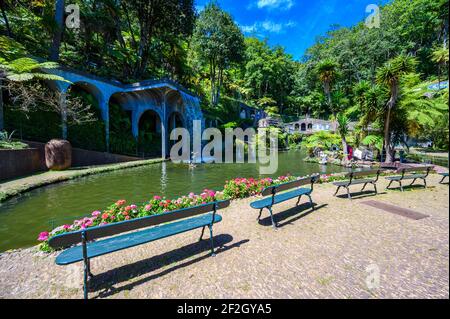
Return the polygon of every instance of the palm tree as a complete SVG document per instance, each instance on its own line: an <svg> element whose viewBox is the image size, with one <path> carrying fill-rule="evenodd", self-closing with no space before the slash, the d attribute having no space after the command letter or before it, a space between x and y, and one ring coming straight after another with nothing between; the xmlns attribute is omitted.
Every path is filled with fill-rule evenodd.
<svg viewBox="0 0 450 319"><path fill-rule="evenodd" d="M438 65L438 72L439 90L440 88L442 71L442 67L446 68L445 67L449 60L449 53L448 49L442 48L436 48L432 53L431 57L433 62L437 63Z"/></svg>
<svg viewBox="0 0 450 319"><path fill-rule="evenodd" d="M339 113L336 118L339 125L338 128L338 132L341 138L343 151L343 157L342 164L345 165L348 163L348 150L347 152L348 146L346 138L346 137L349 131L349 118L343 113Z"/></svg>
<svg viewBox="0 0 450 319"><path fill-rule="evenodd" d="M328 59L319 62L316 66L316 72L320 81L322 82L325 94L327 98L328 105L332 113L334 118L336 118L336 112L333 106L331 94L331 88L333 83L336 79L338 75L338 65L335 61ZM336 124L334 124L334 131L336 131Z"/></svg>
<svg viewBox="0 0 450 319"><path fill-rule="evenodd" d="M394 147L391 142L392 133L390 127L391 117L392 113L395 109L399 97L400 79L403 75L414 71L417 61L411 57L403 55L400 55L388 61L381 67L378 69L376 77L379 84L389 87L390 97L386 104L386 113L384 129L384 145L386 154L385 163L391 163L394 159Z"/></svg>

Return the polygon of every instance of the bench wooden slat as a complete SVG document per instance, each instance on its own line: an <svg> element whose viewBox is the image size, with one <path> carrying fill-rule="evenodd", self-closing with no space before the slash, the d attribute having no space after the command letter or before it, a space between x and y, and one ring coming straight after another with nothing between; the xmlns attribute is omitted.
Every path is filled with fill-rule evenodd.
<svg viewBox="0 0 450 319"><path fill-rule="evenodd" d="M412 174L414 175L397 176L390 176L385 178L388 180L396 180L394 181L400 180L404 180L415 179L424 178L428 176L425 174Z"/></svg>
<svg viewBox="0 0 450 319"><path fill-rule="evenodd" d="M277 193L306 185L308 185L317 182L320 177L317 175L313 176L300 179L295 181L289 182L282 184L265 188L262 192L262 196L267 196L271 195L275 192Z"/></svg>
<svg viewBox="0 0 450 319"><path fill-rule="evenodd" d="M154 227L136 232L105 239L100 241L92 242L87 244L87 256L89 259L136 246L179 234L205 226L211 223L213 213L163 225ZM56 259L56 264L61 265L67 265L78 262L83 260L83 249L81 245L79 245L68 249L61 253ZM214 219L214 223L219 223L222 219L221 215L215 214Z"/></svg>
<svg viewBox="0 0 450 319"><path fill-rule="evenodd" d="M372 175L376 175L380 174L382 170L378 169L380 170L376 170L358 171L351 172L347 174L346 173L346 177L350 178L351 177L355 178L360 177Z"/></svg>
<svg viewBox="0 0 450 319"><path fill-rule="evenodd" d="M421 172L428 171L432 169L432 166L417 166L419 167L414 167L402 168L398 170L398 172L402 172L406 173L413 172Z"/></svg>
<svg viewBox="0 0 450 319"><path fill-rule="evenodd" d="M344 186L348 185L349 186L353 185L357 185L361 184L370 183L374 181L374 179L362 179L360 180L353 180L351 183L351 185L349 185L349 181L347 181L333 182L333 185L338 186Z"/></svg>
<svg viewBox="0 0 450 319"><path fill-rule="evenodd" d="M55 249L67 247L80 243L82 240L81 234L85 232L88 241L103 238L139 229L158 225L171 222L179 219L186 218L208 213L214 210L214 206L217 205L217 209L222 209L228 207L231 201L227 200L214 203L210 203L194 207L179 210L137 219L89 228L83 231L72 232L54 236L49 241L49 246L55 248Z"/></svg>
<svg viewBox="0 0 450 319"><path fill-rule="evenodd" d="M273 204L277 204L286 201L300 196L301 195L311 194L312 190L308 188L302 188L289 192L280 194L275 196L273 200ZM260 209L272 206L272 197L267 197L263 199L258 201L256 201L251 203L250 206L255 209Z"/></svg>

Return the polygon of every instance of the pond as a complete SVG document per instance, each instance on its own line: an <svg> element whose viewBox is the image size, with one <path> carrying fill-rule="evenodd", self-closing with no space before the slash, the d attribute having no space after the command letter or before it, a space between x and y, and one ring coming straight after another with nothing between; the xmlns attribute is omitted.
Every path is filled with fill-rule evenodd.
<svg viewBox="0 0 450 319"><path fill-rule="evenodd" d="M222 190L226 180L238 177L260 177L259 168L256 164L202 164L193 169L189 169L188 165L167 162L157 164L96 175L37 189L0 204L0 251L29 246L37 244L36 238L39 232L49 229L53 223L56 227L65 223L70 223L79 217L88 216L93 210L102 210L119 199L126 199L128 203L143 203L155 195L159 195L174 198L185 195L191 192L199 193L206 189ZM302 161L307 156L301 151L279 153L279 165L278 170L272 177L290 174L296 176L302 176L314 173L330 173L341 172L346 169L338 166L324 166Z"/></svg>

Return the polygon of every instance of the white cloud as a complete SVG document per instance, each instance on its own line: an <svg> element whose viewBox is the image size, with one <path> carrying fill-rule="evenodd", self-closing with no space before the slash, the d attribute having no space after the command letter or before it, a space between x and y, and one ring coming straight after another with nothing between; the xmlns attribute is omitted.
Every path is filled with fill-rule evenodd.
<svg viewBox="0 0 450 319"><path fill-rule="evenodd" d="M289 10L294 4L294 0L258 0L256 4L257 7L261 9L265 8L270 9L276 9Z"/></svg>
<svg viewBox="0 0 450 319"><path fill-rule="evenodd" d="M253 33L251 34L260 33L268 33L281 34L286 32L286 29L292 28L296 26L296 23L292 21L284 22L275 22L270 20L266 20L264 21L256 22L252 25L246 25L240 26L242 31L245 33Z"/></svg>

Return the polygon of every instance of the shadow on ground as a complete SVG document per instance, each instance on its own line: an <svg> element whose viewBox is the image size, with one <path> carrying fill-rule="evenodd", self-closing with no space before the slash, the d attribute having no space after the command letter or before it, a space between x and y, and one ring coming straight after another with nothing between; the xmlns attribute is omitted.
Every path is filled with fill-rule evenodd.
<svg viewBox="0 0 450 319"><path fill-rule="evenodd" d="M210 252L211 248L209 238L156 256L117 268L95 276L90 284L89 291L94 292L102 290L95 298L104 298L113 295L122 291L130 290L135 287L157 278L164 276L175 270L186 267L211 257ZM216 255L237 247L248 242L248 239L237 242L230 245L226 245L233 241L233 237L227 234L223 234L214 237L214 242L216 249ZM170 264L174 264L174 266L123 286L116 288L115 285L152 272ZM205 252L207 253L200 256L180 264L175 264L194 256Z"/></svg>
<svg viewBox="0 0 450 319"><path fill-rule="evenodd" d="M417 189L421 189L423 190L425 189L424 185L416 184L412 185L403 185L404 192L405 191L412 191ZM393 185L387 190L392 191L397 191L401 192L401 188L394 185ZM426 189L432 189L437 188L434 186L427 186Z"/></svg>
<svg viewBox="0 0 450 319"><path fill-rule="evenodd" d="M360 199L368 197L372 197L388 194L385 192L380 192L376 193L373 191L369 190L367 191L351 192L350 194L353 200L354 199ZM347 193L343 193L336 196L338 198L344 199L348 199L348 195Z"/></svg>
<svg viewBox="0 0 450 319"><path fill-rule="evenodd" d="M314 203L314 210L312 210L310 203L304 203L300 205L279 213L275 213L273 215L275 223L277 223L278 228L285 226L303 218L329 205L325 204L319 206ZM265 226L272 226L271 218L269 216L260 220L258 224ZM264 211L268 214L267 210ZM294 218L290 218L294 216Z"/></svg>

